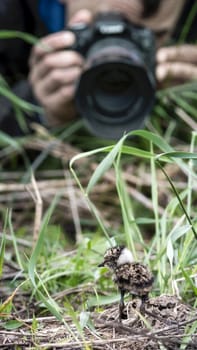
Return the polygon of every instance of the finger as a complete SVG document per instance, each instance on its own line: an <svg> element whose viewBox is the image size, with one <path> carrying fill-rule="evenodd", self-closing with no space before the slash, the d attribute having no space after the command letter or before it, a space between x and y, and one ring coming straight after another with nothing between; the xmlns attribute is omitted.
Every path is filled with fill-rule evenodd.
<svg viewBox="0 0 197 350"><path fill-rule="evenodd" d="M40 42L33 47L29 61L29 65L31 66L35 64L41 57L47 53L65 48L73 45L75 41L75 36L72 32L66 31L62 31L48 36L39 41Z"/></svg>
<svg viewBox="0 0 197 350"><path fill-rule="evenodd" d="M93 20L93 16L91 12L92 11L90 11L86 9L81 9L83 10L80 10L73 15L70 19L68 23L71 27L74 24L79 23L83 23L90 24Z"/></svg>
<svg viewBox="0 0 197 350"><path fill-rule="evenodd" d="M77 66L75 66L68 69L58 69L54 70L48 74L45 78L46 79L42 79L37 83L35 91L36 96L40 96L40 98L44 99L49 95L59 90L63 87L71 84L75 85L81 73L81 69Z"/></svg>
<svg viewBox="0 0 197 350"><path fill-rule="evenodd" d="M29 79L30 78L30 83L34 84L39 80L45 77L51 71L56 68L58 69L62 68L66 69L71 67L72 66L77 66L82 67L84 62L84 60L81 55L73 51L69 51L65 50L66 51L59 52L55 52L44 56L35 66L30 73Z"/></svg>
<svg viewBox="0 0 197 350"><path fill-rule="evenodd" d="M60 31L60 32L48 35L42 39L33 47L31 55L29 61L29 65L31 66L36 63L35 62L39 60L41 56L51 51L59 50L65 47L69 47L73 45L75 41L75 36L72 32L68 31ZM93 21L93 16L89 10L84 9L77 12L77 13L73 15L69 22L69 26L77 23L85 23L89 24Z"/></svg>
<svg viewBox="0 0 197 350"><path fill-rule="evenodd" d="M43 106L46 110L50 111L50 114L54 116L54 118L55 118L65 113L66 115L66 108L69 102L72 101L75 93L75 87L72 83L71 85L63 86L62 88L57 91L53 93L48 95L45 99Z"/></svg>
<svg viewBox="0 0 197 350"><path fill-rule="evenodd" d="M164 63L157 66L156 71L156 75L158 82L162 82L169 78L172 79L182 81L192 80L196 80L197 78L197 68L195 65L179 62L175 62L177 63Z"/></svg>
<svg viewBox="0 0 197 350"><path fill-rule="evenodd" d="M186 62L197 63L197 46L193 45L186 44L184 45L178 46L164 47L158 50L156 60L157 58L157 62L160 63L171 61L181 61Z"/></svg>

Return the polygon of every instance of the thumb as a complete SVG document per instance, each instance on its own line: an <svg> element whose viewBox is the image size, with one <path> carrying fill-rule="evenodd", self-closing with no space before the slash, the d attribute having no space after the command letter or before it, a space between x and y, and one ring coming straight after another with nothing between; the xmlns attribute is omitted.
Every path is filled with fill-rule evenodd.
<svg viewBox="0 0 197 350"><path fill-rule="evenodd" d="M69 20L68 25L72 26L73 25L79 23L84 23L89 24L93 21L93 17L92 13L88 10L87 9L83 9L81 10L80 10L73 15Z"/></svg>

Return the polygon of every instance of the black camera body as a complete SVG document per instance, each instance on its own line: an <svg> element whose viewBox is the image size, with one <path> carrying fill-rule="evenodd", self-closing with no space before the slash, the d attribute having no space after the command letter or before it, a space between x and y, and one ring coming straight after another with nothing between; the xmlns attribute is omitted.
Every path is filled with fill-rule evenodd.
<svg viewBox="0 0 197 350"><path fill-rule="evenodd" d="M88 25L78 24L69 29L76 35L76 44L71 48L82 54L85 58L85 65L80 78L77 84L75 97L77 109L86 122L87 125L91 132L97 136L109 139L118 139L125 133L142 127L154 104L155 90L155 40L154 35L151 30L133 24L120 14L112 13L103 13L98 15L92 25Z"/></svg>

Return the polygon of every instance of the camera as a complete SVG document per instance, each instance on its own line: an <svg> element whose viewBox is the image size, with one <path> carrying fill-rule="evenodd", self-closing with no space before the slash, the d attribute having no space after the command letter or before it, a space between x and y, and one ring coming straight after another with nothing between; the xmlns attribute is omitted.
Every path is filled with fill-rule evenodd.
<svg viewBox="0 0 197 350"><path fill-rule="evenodd" d="M85 59L85 63L83 71L77 84L75 97L76 107L80 115L85 121L90 131L94 134L100 137L110 139L118 139L125 133L143 127L146 117L149 115L154 104L155 94L155 40L153 32L146 28L138 26L132 23L122 15L117 13L100 13L91 25L82 24L78 24L69 28L76 36L76 42L72 48L81 54Z"/></svg>

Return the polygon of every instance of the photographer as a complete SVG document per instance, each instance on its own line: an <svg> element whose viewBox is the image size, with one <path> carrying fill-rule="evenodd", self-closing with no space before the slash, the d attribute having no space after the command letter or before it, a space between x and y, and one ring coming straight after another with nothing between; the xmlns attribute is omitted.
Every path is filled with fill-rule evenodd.
<svg viewBox="0 0 197 350"><path fill-rule="evenodd" d="M174 0L84 0L62 0L61 2L66 4L65 10L67 11L67 26L72 26L83 23L90 24L93 22L96 14L104 12L116 12L126 16L128 20L134 23L150 29L155 33L157 52L156 58L157 62L156 71L157 85L162 86L167 81L174 82L182 82L197 78L197 47L194 45L187 46L183 45L175 47L163 47L172 34L176 37L178 30L195 1L179 0L178 5L175 5ZM77 116L76 108L74 102L76 83L80 76L84 66L85 58L78 52L70 48L75 44L76 39L75 35L70 31L61 30L52 34L46 35L47 32L41 20L35 12L35 6L31 0L27 1L26 13L22 13L26 16L31 13L31 28L34 28L33 34L43 36L39 44L32 49L29 61L29 73L24 68L26 64L16 65L18 76L28 74L28 80L38 103L44 107L46 121L49 126L55 126L63 124L73 118ZM10 124L8 120L10 117L10 111L6 121L6 113L4 108L4 116L0 116L1 129L14 134L15 130L10 131ZM12 23L4 29L16 29L29 31L30 22L27 17L23 22L25 27L18 28L16 23ZM18 88L14 89L18 95L31 101L31 90L21 88L22 94ZM192 40L195 40L195 30L196 22L194 21L190 35ZM9 50L9 43L6 42L4 58ZM4 67L1 61L2 70L2 74L7 78ZM28 50L23 48L25 54L22 58L26 60ZM176 32L175 27L179 22L179 26ZM38 26L32 25L33 20ZM28 90L29 96L25 96ZM2 49L0 44L0 54ZM6 65L6 59L3 64ZM22 44L17 43L18 46Z"/></svg>

